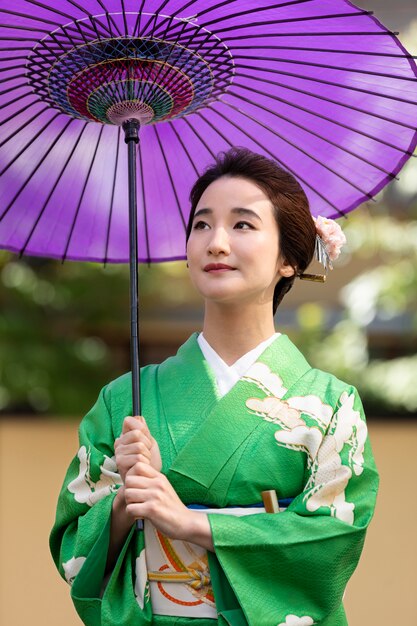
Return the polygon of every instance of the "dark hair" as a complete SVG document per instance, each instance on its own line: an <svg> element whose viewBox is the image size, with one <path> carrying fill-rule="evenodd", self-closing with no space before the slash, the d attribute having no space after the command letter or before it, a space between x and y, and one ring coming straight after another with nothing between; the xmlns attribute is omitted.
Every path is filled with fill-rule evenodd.
<svg viewBox="0 0 417 626"><path fill-rule="evenodd" d="M194 184L190 192L191 210L187 227L186 236L187 242L191 232L193 218L199 200L209 185L223 176L244 178L256 184L266 195L272 204L279 232L279 243L281 254L284 260L294 268L296 275L289 277L282 277L275 287L273 299L273 313L275 313L284 296L291 288L297 274L301 274L311 262L314 254L316 235L316 228L310 212L308 200L304 191L301 186L292 174L282 168L273 160L244 148L234 147L227 151L219 154L216 158L215 163L207 168Z"/></svg>

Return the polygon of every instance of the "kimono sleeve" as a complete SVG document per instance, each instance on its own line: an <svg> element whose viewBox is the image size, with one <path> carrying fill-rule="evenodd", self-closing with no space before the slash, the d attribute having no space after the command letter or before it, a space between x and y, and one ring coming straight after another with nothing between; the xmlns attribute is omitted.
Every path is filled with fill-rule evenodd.
<svg viewBox="0 0 417 626"><path fill-rule="evenodd" d="M236 622L242 624L243 614L249 626L309 626L313 624L340 626L347 624L342 603L345 587L357 564L362 550L367 527L373 515L379 480L369 440L361 401L355 389L349 388L341 393L329 424L323 434L316 428L300 427L300 432L279 430L275 434L277 444L293 450L295 454L307 454L307 475L304 489L293 501L286 510L277 514L258 514L242 517L209 513L216 559L235 595L242 612ZM228 623L233 624L236 607L232 604L230 613Z"/></svg>
<svg viewBox="0 0 417 626"><path fill-rule="evenodd" d="M58 501L56 519L50 537L50 548L56 565L61 575L72 587L71 594L78 612L85 623L92 624L100 623L100 597L105 570L110 534L110 524L112 505L116 492L122 482L115 463L113 448L114 441L111 418L106 401L106 387L101 392L97 401L81 422L79 429L79 448L67 471Z"/></svg>

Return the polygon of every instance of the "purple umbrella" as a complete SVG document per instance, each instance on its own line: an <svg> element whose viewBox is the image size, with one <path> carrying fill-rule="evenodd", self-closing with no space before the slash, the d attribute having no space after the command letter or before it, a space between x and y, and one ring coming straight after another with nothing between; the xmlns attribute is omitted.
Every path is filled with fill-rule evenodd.
<svg viewBox="0 0 417 626"><path fill-rule="evenodd" d="M185 258L185 232L190 184L218 152L239 144L274 158L297 177L308 195L313 215L340 217L374 195L396 175L417 144L417 70L414 62L394 36L369 13L344 0L259 0L163 0L2 0L0 11L0 181L0 247L22 254L106 262L127 262L131 248L133 335L137 334L136 253L141 261L164 261ZM138 208L136 212L136 153L138 158ZM138 363L134 355L133 380L138 379ZM133 240L129 243L129 197ZM129 142L129 157L122 148L123 137ZM138 414L138 390L134 391L134 411Z"/></svg>

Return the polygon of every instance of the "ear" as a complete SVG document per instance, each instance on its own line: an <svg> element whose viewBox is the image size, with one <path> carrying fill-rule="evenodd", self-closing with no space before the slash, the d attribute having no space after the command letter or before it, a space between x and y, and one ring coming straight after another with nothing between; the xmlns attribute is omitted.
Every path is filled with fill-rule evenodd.
<svg viewBox="0 0 417 626"><path fill-rule="evenodd" d="M278 271L278 274L282 277L283 277L287 278L295 275L295 271L296 271L294 267L286 262L287 261L283 261Z"/></svg>

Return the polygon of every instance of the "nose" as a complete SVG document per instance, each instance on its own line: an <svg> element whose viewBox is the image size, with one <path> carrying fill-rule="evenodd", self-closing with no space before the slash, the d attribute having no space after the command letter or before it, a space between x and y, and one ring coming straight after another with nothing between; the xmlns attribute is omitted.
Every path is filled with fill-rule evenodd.
<svg viewBox="0 0 417 626"><path fill-rule="evenodd" d="M209 241L207 250L209 254L216 256L222 253L226 255L226 256L230 254L230 246L229 237L224 227L220 227L212 230L211 233L211 237Z"/></svg>

